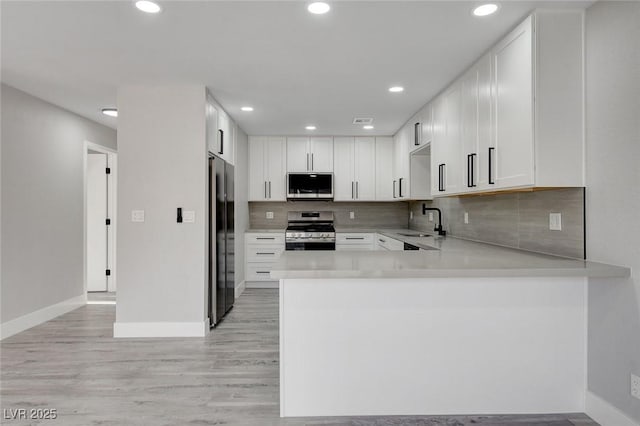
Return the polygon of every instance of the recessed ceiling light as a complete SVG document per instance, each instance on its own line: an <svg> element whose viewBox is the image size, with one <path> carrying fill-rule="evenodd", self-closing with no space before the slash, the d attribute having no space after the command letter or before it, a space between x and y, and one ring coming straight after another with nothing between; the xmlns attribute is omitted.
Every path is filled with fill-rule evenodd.
<svg viewBox="0 0 640 426"><path fill-rule="evenodd" d="M324 14L330 11L330 6L328 3L322 2L314 2L308 5L308 11L313 14Z"/></svg>
<svg viewBox="0 0 640 426"><path fill-rule="evenodd" d="M404 90L404 88L400 86L394 86L392 87L388 88L389 92L396 93L403 92Z"/></svg>
<svg viewBox="0 0 640 426"><path fill-rule="evenodd" d="M308 130L316 130L316 126L310 125L308 126L306 126L305 129Z"/></svg>
<svg viewBox="0 0 640 426"><path fill-rule="evenodd" d="M245 112L251 112L255 109L253 107L247 106L243 106L245 107L241 107L241 110Z"/></svg>
<svg viewBox="0 0 640 426"><path fill-rule="evenodd" d="M488 4L484 4L477 7L473 10L473 14L480 17L487 16L492 14L496 12L499 8L498 4L489 3Z"/></svg>
<svg viewBox="0 0 640 426"><path fill-rule="evenodd" d="M140 10L146 13L151 13L153 14L158 13L162 10L160 6L156 3L152 1L148 0L140 0L136 1L135 6Z"/></svg>
<svg viewBox="0 0 640 426"><path fill-rule="evenodd" d="M374 129L374 126L372 125L365 125L364 124L363 129L368 130Z"/></svg>
<svg viewBox="0 0 640 426"><path fill-rule="evenodd" d="M118 115L118 110L115 108L103 108L101 111L103 114L112 117L117 117Z"/></svg>

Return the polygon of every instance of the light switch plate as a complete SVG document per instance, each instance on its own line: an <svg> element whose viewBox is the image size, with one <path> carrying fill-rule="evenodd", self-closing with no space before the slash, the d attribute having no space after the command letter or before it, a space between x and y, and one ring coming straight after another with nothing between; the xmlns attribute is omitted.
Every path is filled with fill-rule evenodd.
<svg viewBox="0 0 640 426"><path fill-rule="evenodd" d="M464 212L464 223L467 224L469 223L469 214L468 212Z"/></svg>
<svg viewBox="0 0 640 426"><path fill-rule="evenodd" d="M183 223L195 223L195 211L183 211Z"/></svg>
<svg viewBox="0 0 640 426"><path fill-rule="evenodd" d="M355 212L351 211L349 214L350 219L355 219Z"/></svg>
<svg viewBox="0 0 640 426"><path fill-rule="evenodd" d="M562 230L562 217L561 213L550 213L549 216L549 229L552 230Z"/></svg>
<svg viewBox="0 0 640 426"><path fill-rule="evenodd" d="M433 213L431 212L429 212L428 216L428 220L431 222L433 222Z"/></svg>
<svg viewBox="0 0 640 426"><path fill-rule="evenodd" d="M269 211L267 212L266 213L266 218L269 219L274 219L274 212Z"/></svg>
<svg viewBox="0 0 640 426"><path fill-rule="evenodd" d="M145 211L143 210L132 210L131 215L131 222L144 222L145 220Z"/></svg>

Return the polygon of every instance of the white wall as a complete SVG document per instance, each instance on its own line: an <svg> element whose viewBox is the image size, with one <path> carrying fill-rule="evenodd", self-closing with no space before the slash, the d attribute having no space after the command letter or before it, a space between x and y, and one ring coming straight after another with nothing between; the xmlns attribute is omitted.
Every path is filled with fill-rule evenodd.
<svg viewBox="0 0 640 426"><path fill-rule="evenodd" d="M116 149L116 131L3 84L1 96L2 111L1 124L1 203L2 207L1 228L1 320L3 324L55 304L83 295L83 213L84 209L83 190L83 160L84 140Z"/></svg>
<svg viewBox="0 0 640 426"><path fill-rule="evenodd" d="M235 186L234 190L235 200L235 209L234 213L235 225L235 276L236 296L237 298L244 287L243 282L245 279L245 253L244 234L249 228L248 184L248 137L242 129L237 127L236 133L235 156L235 165L234 169L235 177Z"/></svg>
<svg viewBox="0 0 640 426"><path fill-rule="evenodd" d="M119 168L117 249L118 279L117 309L114 330L116 336L137 336L204 335L207 316L205 306L207 259L206 255L207 235L207 157L205 111L206 88L198 85L157 87L135 86L121 87L118 91L119 120L118 124ZM176 207L195 211L196 222L192 224L176 222ZM145 210L145 223L133 223L130 219L132 210Z"/></svg>
<svg viewBox="0 0 640 426"><path fill-rule="evenodd" d="M640 2L611 2L599 1L589 8L586 14L587 186L586 232L588 259L632 267L632 278L612 283L608 280L590 279L589 286L588 389L640 424L640 400L630 397L630 373L640 374L640 114Z"/></svg>

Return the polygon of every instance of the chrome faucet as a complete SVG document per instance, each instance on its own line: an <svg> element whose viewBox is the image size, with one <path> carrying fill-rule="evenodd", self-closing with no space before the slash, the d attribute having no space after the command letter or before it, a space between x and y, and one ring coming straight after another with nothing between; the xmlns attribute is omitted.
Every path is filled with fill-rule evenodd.
<svg viewBox="0 0 640 426"><path fill-rule="evenodd" d="M433 229L441 236L445 236L447 232L443 229L442 224L442 213L440 209L439 208L427 207L426 204L423 204L422 209L422 214L425 215L427 211L437 211L438 215L438 225Z"/></svg>

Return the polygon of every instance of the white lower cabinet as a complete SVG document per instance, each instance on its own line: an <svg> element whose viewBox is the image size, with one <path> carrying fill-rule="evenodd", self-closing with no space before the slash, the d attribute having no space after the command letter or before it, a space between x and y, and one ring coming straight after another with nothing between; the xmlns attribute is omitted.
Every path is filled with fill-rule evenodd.
<svg viewBox="0 0 640 426"><path fill-rule="evenodd" d="M273 280L270 275L273 266L278 260L280 256L285 249L284 231L281 233L272 232L258 233L249 232L245 234L245 283L247 288L275 288L278 284L277 280Z"/></svg>
<svg viewBox="0 0 640 426"><path fill-rule="evenodd" d="M376 234L375 238L376 240L376 250L399 251L404 251L404 244L402 241L380 234Z"/></svg>
<svg viewBox="0 0 640 426"><path fill-rule="evenodd" d="M339 251L345 250L358 251L368 251L375 250L375 234L371 233L336 233L336 250Z"/></svg>

